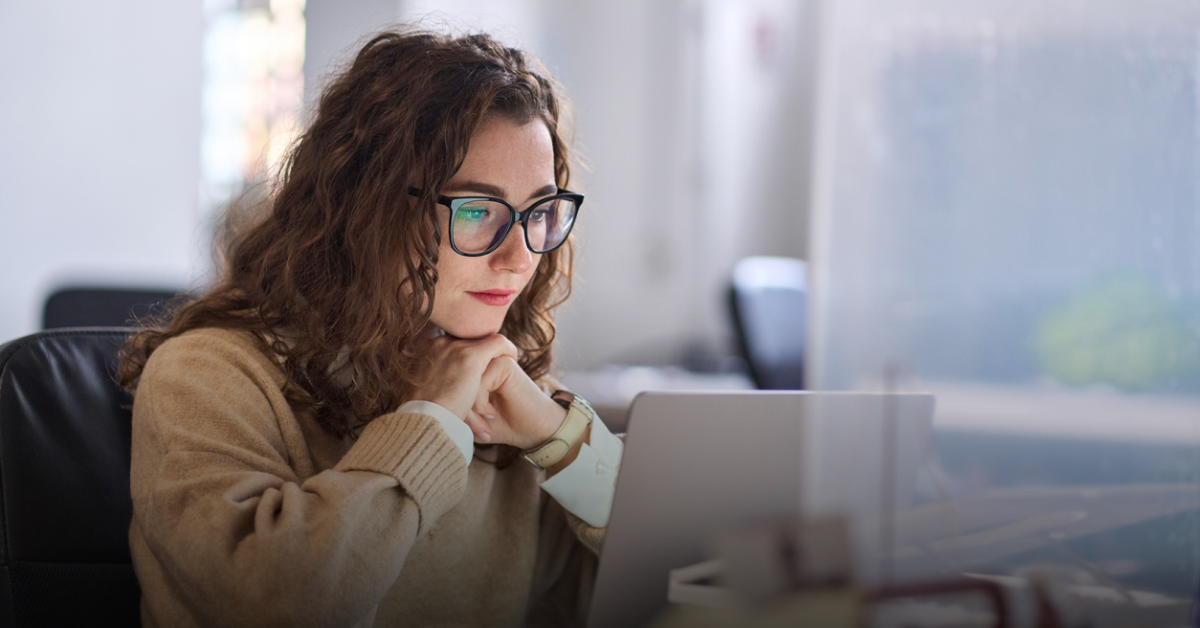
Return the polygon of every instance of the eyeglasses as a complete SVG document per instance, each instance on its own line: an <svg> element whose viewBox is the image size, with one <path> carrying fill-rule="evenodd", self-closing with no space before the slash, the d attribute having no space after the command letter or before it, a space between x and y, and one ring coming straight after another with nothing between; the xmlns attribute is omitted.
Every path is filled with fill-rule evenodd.
<svg viewBox="0 0 1200 628"><path fill-rule="evenodd" d="M437 203L449 208L449 238L452 249L458 254L469 257L484 256L494 251L503 243L512 227L519 222L523 225L526 244L530 251L540 254L553 251L565 242L573 226L584 197L580 194L560 189L557 194L537 200L524 211L519 212L503 199L483 196L459 197L438 196ZM417 197L422 193L419 188L410 188L409 193Z"/></svg>

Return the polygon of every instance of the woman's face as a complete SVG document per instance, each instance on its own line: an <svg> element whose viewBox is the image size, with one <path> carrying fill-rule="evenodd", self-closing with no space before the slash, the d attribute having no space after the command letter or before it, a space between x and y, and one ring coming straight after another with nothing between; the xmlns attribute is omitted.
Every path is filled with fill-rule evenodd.
<svg viewBox="0 0 1200 628"><path fill-rule="evenodd" d="M439 250L438 273L431 322L452 336L463 338L483 337L499 331L511 303L530 281L542 255L528 251L522 224L515 224L498 249L483 257L465 257L454 252L445 231L448 226L449 208L438 205L443 233ZM456 174L440 191L445 196L489 196L504 199L519 211L526 209L533 201L556 193L553 150L549 131L540 119L521 125L502 119L493 118L485 121L471 139L464 162Z"/></svg>

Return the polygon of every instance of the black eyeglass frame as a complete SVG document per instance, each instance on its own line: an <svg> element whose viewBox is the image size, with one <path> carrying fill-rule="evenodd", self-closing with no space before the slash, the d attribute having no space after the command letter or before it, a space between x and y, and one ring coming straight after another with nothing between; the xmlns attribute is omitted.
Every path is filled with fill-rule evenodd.
<svg viewBox="0 0 1200 628"><path fill-rule="evenodd" d="M437 203L448 207L451 211L446 231L453 251L459 255L467 257L481 257L489 254L499 248L507 238L513 226L518 222L522 223L526 246L529 251L538 254L550 253L565 244L577 220L585 195L558 188L558 193L535 200L524 212L518 211L509 203L503 199L487 196L474 196L452 197L440 195L436 198ZM463 204L470 201L491 201L500 203L509 209L510 213L508 222L504 229L504 233L487 249L478 253L466 253L460 250L454 242L453 231L453 223L455 214ZM538 251L532 246L529 240L528 218L539 205L560 198L569 199L575 204L575 216L561 242L546 250ZM409 187L409 193L414 196L419 196L423 193L419 188Z"/></svg>

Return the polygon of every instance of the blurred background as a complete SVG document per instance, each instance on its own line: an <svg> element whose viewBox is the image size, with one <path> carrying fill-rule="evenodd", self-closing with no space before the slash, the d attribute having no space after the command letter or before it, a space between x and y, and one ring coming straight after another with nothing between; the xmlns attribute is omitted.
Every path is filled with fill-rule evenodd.
<svg viewBox="0 0 1200 628"><path fill-rule="evenodd" d="M725 295L734 261L749 254L806 256L813 26L808 5L801 2L466 0L439 3L410 0L197 0L172 3L126 0L99 3L68 0L59 4L5 3L0 9L0 82L0 196L5 232L13 236L0 252L0 337L9 339L38 329L47 297L63 286L94 284L196 289L211 276L211 232L228 200L271 171L303 122L325 78L347 61L371 33L401 21L457 32L483 30L536 53L562 84L576 111L575 147L583 165L574 169L574 187L587 193L575 294L560 316L560 365L567 370L592 369L607 363L692 364L711 369L738 369L721 360L734 351Z"/></svg>
<svg viewBox="0 0 1200 628"><path fill-rule="evenodd" d="M211 234L228 202L271 170L303 124L323 83L371 33L399 21L459 32L485 30L542 58L574 103L577 165L572 187L586 193L574 296L560 313L558 360L568 382L618 428L635 392L655 388L787 388L932 391L938 403L915 500L941 504L1010 489L1054 489L1038 507L994 506L985 523L1013 533L1006 550L967 534L948 560L912 563L911 572L987 562L994 574L1016 574L1048 553L1071 557L1072 578L1165 592L1174 601L1161 625L1177 625L1200 583L1200 6L1187 0L1006 0L656 0L182 0L0 4L0 335L2 341L29 333L52 321L46 306L63 288L113 286L153 293L200 289L211 278ZM1081 485L1120 486L1091 517L1050 517L1061 503L1095 504L1097 493L1071 493ZM929 517L968 534L941 509Z"/></svg>
<svg viewBox="0 0 1200 628"><path fill-rule="evenodd" d="M937 387L950 382L1131 395L1200 395L1200 181L1196 9L1181 0L1157 0L1144 16L1120 0L957 6L932 0L909 0L894 6L874 0L572 0L194 0L164 5L146 0L0 5L0 197L6 241L0 253L0 339L79 321L103 309L94 288L122 288L142 301L204 286L212 277L211 238L230 200L271 173L307 118L323 84L376 31L401 22L455 32L487 31L542 58L574 104L575 188L586 193L574 296L560 311L558 365L573 385L621 404L646 387L870 389L885 386Z"/></svg>
<svg viewBox="0 0 1200 628"><path fill-rule="evenodd" d="M182 290L199 291L212 277L211 237L230 200L271 173L307 118L323 84L374 32L400 22L462 33L483 29L542 58L574 103L577 164L572 186L586 193L574 296L560 311L558 365L571 382L599 396L659 387L859 389L975 385L1194 399L1200 392L1200 181L1196 11L1187 1L1158 0L1144 16L1120 1L962 6L930 0L909 0L894 6L874 0L573 0L197 0L164 4L143 0L3 4L0 13L0 204L6 241L0 253L0 338L9 339L100 310L100 303L60 294L63 289L123 288L144 300Z"/></svg>

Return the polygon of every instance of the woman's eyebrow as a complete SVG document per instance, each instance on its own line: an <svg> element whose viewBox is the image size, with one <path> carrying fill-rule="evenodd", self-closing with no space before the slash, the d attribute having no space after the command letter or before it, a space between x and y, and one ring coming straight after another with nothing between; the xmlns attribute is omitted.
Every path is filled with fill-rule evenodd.
<svg viewBox="0 0 1200 628"><path fill-rule="evenodd" d="M485 183L470 181L463 181L444 185L441 191L443 194L466 191L482 193L482 194L498 198L506 198L504 190L497 186ZM557 187L552 184L547 184L533 193L527 200L531 200L537 198L554 194L558 191Z"/></svg>
<svg viewBox="0 0 1200 628"><path fill-rule="evenodd" d="M444 194L448 193L468 191L481 193L488 196L504 198L504 192L500 187L489 184L471 181L462 181L462 182L443 184L441 192Z"/></svg>

